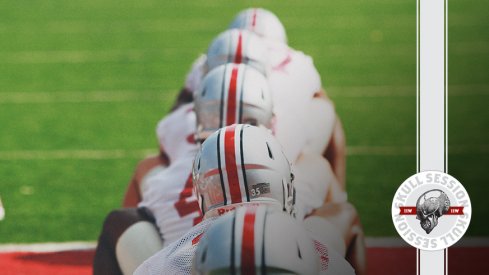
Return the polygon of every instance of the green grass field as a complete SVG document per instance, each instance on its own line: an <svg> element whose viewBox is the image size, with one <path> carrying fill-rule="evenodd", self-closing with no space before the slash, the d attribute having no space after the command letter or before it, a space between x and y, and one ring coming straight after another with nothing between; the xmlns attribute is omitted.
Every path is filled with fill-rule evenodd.
<svg viewBox="0 0 489 275"><path fill-rule="evenodd" d="M0 222L0 243L93 240L97 238L104 217L109 210L120 206L125 187L138 160L157 148L154 130L156 122L167 113L191 63L205 49L212 38L225 29L236 12L254 4L269 8L277 14L287 28L290 45L311 55L322 76L324 86L334 101L345 128L349 150L347 175L349 198L358 208L368 236L396 236L390 217L391 200L399 184L416 170L416 0L330 1L151 1L88 1L3 1L0 8L0 194L7 212L5 220ZM486 5L481 1L459 1L449 1L449 154L448 171L463 183L471 196L474 214L468 236L488 236L486 217L489 213L485 198L489 192L489 181L485 173L489 164L488 128L489 124L489 78L489 24Z"/></svg>

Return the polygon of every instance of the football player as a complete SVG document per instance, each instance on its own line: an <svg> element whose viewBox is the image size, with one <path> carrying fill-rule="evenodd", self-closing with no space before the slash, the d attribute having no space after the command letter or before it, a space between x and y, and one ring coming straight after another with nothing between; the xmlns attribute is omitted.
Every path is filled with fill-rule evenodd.
<svg viewBox="0 0 489 275"><path fill-rule="evenodd" d="M214 66L228 62L244 62L251 65L258 65L258 69L265 73L270 83L274 104L274 113L278 119L275 128L275 135L286 150L287 157L292 160L296 160L303 152L324 155L331 165L342 190L345 190L345 182L346 166L345 159L346 147L344 132L340 121L336 114L334 106L323 90L320 77L314 65L311 57L291 48L287 44L285 29L279 19L272 12L258 8L243 10L235 18L231 24L228 31L221 33L213 42L209 48L206 56L200 56L188 78L198 83L198 77L203 75ZM251 31L264 39L258 43L256 39L247 39L250 35L245 31ZM185 97L191 100L190 91L186 90ZM232 30L242 30L237 32Z"/></svg>
<svg viewBox="0 0 489 275"><path fill-rule="evenodd" d="M285 75L280 71L275 73L268 60L270 55L265 40L259 38L249 31L240 29L230 29L220 34L211 44L208 49L206 59L203 65L203 70L211 69L227 61L240 62L245 62L268 76L269 85L277 82L281 79L296 89L284 86L280 88L280 92L271 90L275 113L274 120L271 126L272 130L279 141L283 145L285 153L294 164L297 176L301 184L297 185L299 202L304 204L299 208L298 215L303 217L314 209L322 206L325 201L330 202L341 203L346 201L346 193L335 175L329 162L319 154L323 150L313 150L311 144L306 145L306 137L316 135L311 133L313 127L316 132L329 133L322 136L333 135L334 120L336 116L333 108L318 108L331 112L320 117L330 119L330 123L308 127L318 119L308 120L303 115L307 113L305 109L311 109L313 105L320 105L327 102L321 99L306 100L307 96L303 96L299 91L304 90L312 91L321 85L308 85L308 82L302 83L299 77L301 75L300 68L304 67L304 73L311 72L307 75L314 75L315 71L318 78L310 79L310 83L320 82L311 60L299 53L295 54L303 58L296 57L292 67L296 69L292 76ZM211 130L216 130L220 127L231 124L222 119L221 124L214 122L219 120L219 110L215 108L210 110L202 109L196 113L206 113L206 117L200 120L212 125ZM298 99L292 99L299 104L291 104L293 100L286 100L292 95ZM213 89L205 89L208 93L213 94ZM299 102L307 102L311 101L310 106ZM199 96L199 91L195 91L194 97ZM282 106L277 107L275 102L279 102ZM216 99L221 94L216 94Z"/></svg>
<svg viewBox="0 0 489 275"><path fill-rule="evenodd" d="M191 102L193 102L194 95L202 81L203 77L211 70L226 63L247 64L264 74L266 74L268 64L267 49L262 39L252 32L245 30L227 30L217 36L208 47L207 54L199 57L194 63L190 71L187 75L184 88L181 91L172 109L172 112L159 122L156 129L156 133L159 143L160 151L158 155L148 157L139 162L132 177L125 194L123 203L123 207L136 207L138 203L142 201L142 189L147 188L148 178L167 167L168 164L177 159L181 146L174 146L182 140L187 140L191 141L193 137L188 136L186 132L181 132L181 120L190 119L186 117L194 114L187 113Z"/></svg>
<svg viewBox="0 0 489 275"><path fill-rule="evenodd" d="M354 274L353 268L342 256L312 238L302 225L288 215L268 207L262 206L255 207L251 206L240 208L220 218L207 230L198 243L193 262L193 274L314 274Z"/></svg>
<svg viewBox="0 0 489 275"><path fill-rule="evenodd" d="M269 11L261 8L251 8L239 12L230 25L230 29L244 29L252 31L261 36L267 44L271 70L268 76L275 106L275 114L279 118L276 127L276 136L285 148L297 148L287 156L291 159L295 159L303 150L315 152L319 152L327 158L341 186L345 189L346 164L345 162L346 144L343 129L340 121L335 112L333 103L326 95L322 87L320 76L314 65L311 57L288 46L285 28L276 15Z"/></svg>
<svg viewBox="0 0 489 275"><path fill-rule="evenodd" d="M115 264L110 268L117 268L117 261L123 270L133 270L137 263L154 253L158 245L150 245L148 249L134 249L148 242L149 237L138 241L138 236L151 236L156 237L153 243L161 246L168 244L193 225L198 222L199 214L195 199L191 191L191 183L184 173L190 161L177 161L182 156L193 157L192 148L187 139L174 141L183 145L168 147L177 150L172 153L175 157L170 167L148 181L156 183L148 185L146 199L140 204L143 208L136 210L132 209L118 210L113 212L106 221L103 232L100 237L95 259L109 258L107 254L115 254ZM243 122L270 128L272 119L271 97L269 94L266 80L261 74L252 68L242 65L228 64L215 69L204 79L204 83L196 94L195 109L198 115L198 139L203 139L209 133L223 125ZM313 161L308 165L302 165L310 171L305 173L305 169L299 169L298 176L301 183L298 187L298 199L302 203L297 215L303 217L306 213L304 209L309 208L308 212L322 205L324 199L315 187L319 187L325 195L329 181L314 176L318 172L323 172L320 176L324 175L333 179L332 173L326 173L328 166L322 168L319 161ZM178 135L190 136L194 125L193 119L185 120L174 119L175 123L183 123L189 127ZM137 218L142 209L149 209L145 214L149 212L156 216L156 222L150 219L144 220ZM151 222L156 223L163 237L163 244L159 239L157 234L151 234ZM189 107L186 112L176 112L168 117L174 118L179 114L191 117L193 113ZM94 264L94 270L103 270L97 264L107 265L110 261L97 260ZM136 212L129 218L121 216L127 211ZM117 219L122 219L124 224L117 223ZM110 236L109 241L105 242L105 236ZM119 228L113 229L115 223ZM127 221L133 219L133 224Z"/></svg>
<svg viewBox="0 0 489 275"><path fill-rule="evenodd" d="M293 274L316 275L320 272L319 258L312 239L307 234L306 230L294 219L288 215L265 206L250 207L241 207L230 213L221 217L203 234L198 243L193 261L193 267L192 274L196 275L213 274ZM330 260L326 256L324 260Z"/></svg>
<svg viewBox="0 0 489 275"><path fill-rule="evenodd" d="M189 125L195 126L191 124L181 124L181 121L191 120L193 115L188 110L192 108L193 97L193 93L201 82L203 77L203 68L206 58L203 54L193 63L185 81L184 87L181 89L176 101L171 109L171 112L157 123L156 130L156 135L159 146L159 153L156 155L151 155L140 161L137 165L124 195L122 207L137 207L137 205L142 199L143 188L146 188L148 178L166 168L172 159L177 158L172 154L176 151L171 148L179 148L182 146L194 144L193 137L187 136L185 131L182 132L181 125L185 128ZM189 143L174 146L183 140Z"/></svg>
<svg viewBox="0 0 489 275"><path fill-rule="evenodd" d="M280 145L268 131L249 125L239 124L225 127L219 130L206 139L195 159L193 166L193 180L200 207L204 216L203 221L189 231L178 240L174 242L147 260L135 270L135 274L190 274L192 266L192 259L200 239L210 226L219 222L219 216L234 211L238 208L263 205L267 205L289 215L294 214L294 194L293 177L289 163ZM254 227L257 224L246 219L247 215L258 220L265 214L246 209L235 215L237 221L235 231L250 226ZM335 273L339 274L351 274L352 269L342 256L328 258L329 262L322 265L322 271L326 272L329 268L350 273ZM319 255L326 259L329 255L327 246L319 242L317 249ZM242 231L242 247L252 246L255 242L245 238ZM259 231L253 228L248 235ZM219 245L218 243L208 243L208 246ZM219 259L225 263L225 259ZM345 270L343 266L349 267Z"/></svg>
<svg viewBox="0 0 489 275"><path fill-rule="evenodd" d="M247 65L227 64L214 69L206 75L195 103L185 104L169 115L165 121L175 131L168 131L163 142L169 145L167 151L171 157L171 162L165 169L147 178L145 186L142 190L142 201L138 204L139 208L128 208L115 210L109 214L105 221L96 251L94 263L94 274L111 274L130 273L143 260L181 236L185 232L200 221L200 210L195 196L192 192L192 182L190 176L193 159L198 147L194 141L196 125L199 130L197 139L202 140L221 125L237 123L247 123L270 129L272 118L272 104L267 81L261 73ZM152 239L152 244L146 250L144 245ZM194 108L197 110L198 117L197 122ZM221 109L223 116L219 115ZM139 236L144 236L141 241Z"/></svg>
<svg viewBox="0 0 489 275"><path fill-rule="evenodd" d="M221 62L223 62L231 60L236 62L240 59L247 60L254 60L251 58L245 58L247 51L259 48L257 47L245 47L248 45L245 31L239 31L234 30L221 35L221 39L217 39L217 41L225 41L224 45L228 45L228 47L220 47L219 48L219 43L213 43L209 50L214 49L214 56L219 56L215 53L219 53L219 49L233 49L232 55L224 55L226 58L221 58ZM298 193L298 197L302 198L300 202L306 202L310 205L298 208L303 211L300 215L304 216L314 209L320 207L323 203L322 194L334 194L334 192L328 192L322 181L317 180L317 178L311 177L309 181L312 185L305 184L300 184ZM298 169L298 176L304 183L304 178L308 179L307 176L314 175L314 173L308 173L307 171L317 172L318 171L325 171L324 175L330 177L332 173L327 173L327 170L316 169L321 166L324 161L320 158L316 161L302 161L305 159L311 160L311 158L309 157L300 156L301 161L297 161L296 166L298 167L302 164L303 169ZM204 67L208 68L212 67L212 63L211 54L209 54ZM291 142L287 148L300 144L300 142ZM297 133L301 133L303 137L305 132L297 129ZM238 38L230 39L228 38L233 35ZM282 135L282 137L288 138L290 135ZM194 67L194 71L201 72ZM345 194L340 190L338 194ZM300 176L300 171L305 177ZM290 153L289 155L294 155L294 153ZM229 39L222 39L222 37L227 38ZM254 55L258 57L262 55ZM218 46L212 47L217 44ZM241 58L235 58L241 56ZM302 125L300 122L298 125ZM174 146L168 146L169 148ZM315 166L309 164L315 164ZM259 62L255 64L260 64ZM330 165L326 163L325 165Z"/></svg>
<svg viewBox="0 0 489 275"><path fill-rule="evenodd" d="M321 152L329 162L340 185L345 191L346 165L346 145L344 133L340 120L334 110L334 105L323 90L319 74L313 63L312 58L288 46L285 28L276 15L267 10L259 8L250 8L238 13L230 25L230 29L238 28L253 31L263 38L268 47L270 67L268 77L275 107L274 111L277 118L276 135L278 139L285 148L296 148L296 152L311 153ZM325 204L316 208L311 216L319 216L333 222L334 226L340 226L340 231L344 235L347 246L347 258L355 267L358 274L364 274L366 269L365 248L363 241L363 234L356 210L351 204L334 199L328 198L333 204ZM302 201L313 201L314 196L304 196L315 192L297 192L305 197ZM308 161L295 172L307 171L308 165L315 162ZM310 226L318 221L322 223L325 219L314 219L309 219ZM342 194L333 184L333 190L329 194ZM316 185L315 189L317 194L321 187ZM298 188L305 185L296 184ZM288 155L293 159L294 155ZM324 223L322 227L328 227ZM304 126L301 130L300 125Z"/></svg>

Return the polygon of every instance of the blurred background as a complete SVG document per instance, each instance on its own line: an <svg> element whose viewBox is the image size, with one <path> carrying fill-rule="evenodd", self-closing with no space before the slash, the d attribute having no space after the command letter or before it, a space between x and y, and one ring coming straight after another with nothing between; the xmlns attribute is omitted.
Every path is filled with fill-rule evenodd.
<svg viewBox="0 0 489 275"><path fill-rule="evenodd" d="M390 210L393 195L401 182L416 171L416 0L275 1L114 1L110 0L62 1L1 1L0 6L0 196L6 210L6 217L0 224L0 243L52 242L97 239L105 215L112 209L120 207L125 189L137 162L149 153L157 152L155 125L169 110L191 64L217 34L224 30L237 12L251 6L261 6L275 12L285 25L290 46L312 56L322 77L323 85L334 102L345 129L348 147L347 187L349 198L358 208L367 236L397 236L391 221ZM448 172L464 184L471 197L474 215L467 236L488 236L487 208L489 153L488 133L489 119L489 77L489 25L486 2L472 0L450 0L449 5L449 61Z"/></svg>

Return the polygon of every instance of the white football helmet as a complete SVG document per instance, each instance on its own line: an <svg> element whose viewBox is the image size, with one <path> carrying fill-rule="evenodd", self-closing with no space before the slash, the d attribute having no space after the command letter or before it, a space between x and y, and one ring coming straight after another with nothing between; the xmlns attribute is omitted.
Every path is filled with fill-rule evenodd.
<svg viewBox="0 0 489 275"><path fill-rule="evenodd" d="M242 29L231 29L223 32L214 39L207 50L207 55L206 66L208 71L220 65L228 63L246 64L251 66L258 70L262 73L266 75L269 67L267 48L262 39L257 35L250 31Z"/></svg>
<svg viewBox="0 0 489 275"><path fill-rule="evenodd" d="M319 257L315 249L313 241L299 223L291 217L280 212L271 210L265 206L253 207L248 206L239 208L235 211L216 220L214 224L207 230L200 240L193 261L193 274L205 275L212 274L294 274L315 275L319 274Z"/></svg>
<svg viewBox="0 0 489 275"><path fill-rule="evenodd" d="M262 8L250 8L240 12L234 19L230 25L228 29L246 29L252 31L265 38L287 44L287 38L285 28L281 22L276 15L269 11Z"/></svg>
<svg viewBox="0 0 489 275"><path fill-rule="evenodd" d="M267 130L249 125L238 124L221 128L205 140L195 158L193 169L193 183L203 214L209 216L220 215L243 204L256 203L266 203L277 206L285 212L293 215L293 206L295 202L295 194L292 181L293 177L290 168L290 164L285 156L279 143Z"/></svg>
<svg viewBox="0 0 489 275"><path fill-rule="evenodd" d="M219 66L207 74L199 88L194 95L194 108L197 119L197 128L196 139L200 141L218 129L225 126L235 124L249 124L271 128L273 115L272 110L272 99L266 78L259 72L248 65L227 63L229 64Z"/></svg>

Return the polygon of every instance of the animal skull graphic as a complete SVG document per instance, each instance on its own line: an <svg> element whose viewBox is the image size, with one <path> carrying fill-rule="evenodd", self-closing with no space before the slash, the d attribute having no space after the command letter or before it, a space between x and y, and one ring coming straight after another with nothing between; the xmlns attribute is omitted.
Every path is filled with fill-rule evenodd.
<svg viewBox="0 0 489 275"><path fill-rule="evenodd" d="M450 206L450 201L447 195L442 191L437 189L433 189L424 193L419 197L417 201L416 206L417 219L420 220L420 224L427 234L428 234L437 226L438 222L438 218L447 213Z"/></svg>

